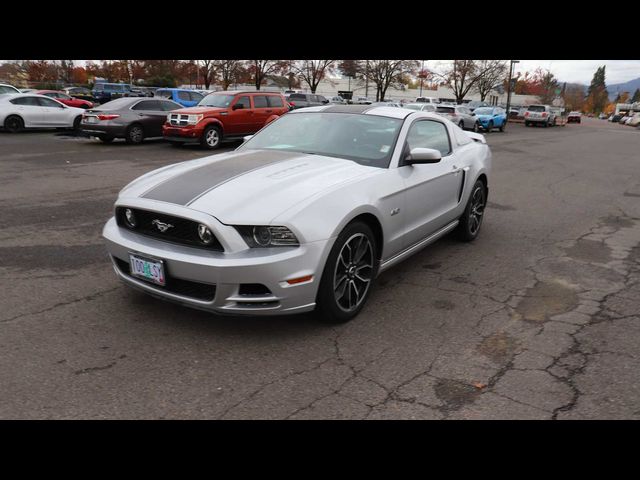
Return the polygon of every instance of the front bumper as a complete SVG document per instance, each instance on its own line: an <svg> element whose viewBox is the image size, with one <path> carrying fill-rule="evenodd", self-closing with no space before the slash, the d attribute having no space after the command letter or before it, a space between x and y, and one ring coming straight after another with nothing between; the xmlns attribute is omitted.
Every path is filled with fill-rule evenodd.
<svg viewBox="0 0 640 480"><path fill-rule="evenodd" d="M189 143L192 142L199 142L204 131L205 130L198 125L188 126L177 127L179 126L171 126L164 124L162 128L162 133L165 140L169 141Z"/></svg>
<svg viewBox="0 0 640 480"><path fill-rule="evenodd" d="M325 261L334 239L309 243L293 248L248 249L232 253L208 251L201 249L174 244L137 234L119 227L112 217L103 228L103 236L117 276L128 285L156 297L175 302L191 307L226 315L276 315L306 312L315 309L315 300ZM216 292L212 300L203 300L137 279L122 269L123 262L129 263L129 253L163 260L169 282L171 278L211 285ZM245 284L260 284L269 288L270 294L250 295L241 293L240 287ZM307 276L314 275L310 281L289 286L286 280Z"/></svg>

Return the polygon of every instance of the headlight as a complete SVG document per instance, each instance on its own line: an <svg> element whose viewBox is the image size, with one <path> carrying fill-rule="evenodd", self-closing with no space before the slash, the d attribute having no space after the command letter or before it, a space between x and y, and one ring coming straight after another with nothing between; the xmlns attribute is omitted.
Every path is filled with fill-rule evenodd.
<svg viewBox="0 0 640 480"><path fill-rule="evenodd" d="M284 246L299 246L299 241L293 232L285 226L237 226L235 227L249 246L253 248L260 248Z"/></svg>
<svg viewBox="0 0 640 480"><path fill-rule="evenodd" d="M202 114L198 114L196 115L188 115L187 123L190 125L194 125L198 123L202 119L204 115Z"/></svg>

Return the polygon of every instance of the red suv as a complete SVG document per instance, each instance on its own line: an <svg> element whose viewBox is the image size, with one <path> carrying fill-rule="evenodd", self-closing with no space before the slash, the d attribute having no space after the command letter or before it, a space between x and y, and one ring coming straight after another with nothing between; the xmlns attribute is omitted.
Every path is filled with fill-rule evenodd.
<svg viewBox="0 0 640 480"><path fill-rule="evenodd" d="M186 143L199 143L204 147L210 149L218 148L223 139L238 139L255 133L268 123L290 110L282 94L270 92L250 91L222 91L209 94L194 107L178 109L170 112L167 116L167 120L163 126L163 138L175 145L180 145Z"/></svg>

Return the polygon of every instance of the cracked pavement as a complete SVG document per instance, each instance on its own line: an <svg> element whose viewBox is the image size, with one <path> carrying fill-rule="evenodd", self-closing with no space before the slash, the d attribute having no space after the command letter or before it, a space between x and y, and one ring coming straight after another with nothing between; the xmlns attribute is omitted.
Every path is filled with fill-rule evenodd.
<svg viewBox="0 0 640 480"><path fill-rule="evenodd" d="M156 140L135 147L118 142L108 146L80 137L50 133L0 134L0 401L0 418L139 419L638 419L640 410L640 131L585 117L582 124L543 130L510 124L507 132L486 135L494 155L494 169L482 232L475 242L465 245L448 236L382 275L361 315L346 325L325 326L308 316L264 318L220 317L154 299L117 283L99 235L119 188L150 169L207 154L195 147L176 149Z"/></svg>

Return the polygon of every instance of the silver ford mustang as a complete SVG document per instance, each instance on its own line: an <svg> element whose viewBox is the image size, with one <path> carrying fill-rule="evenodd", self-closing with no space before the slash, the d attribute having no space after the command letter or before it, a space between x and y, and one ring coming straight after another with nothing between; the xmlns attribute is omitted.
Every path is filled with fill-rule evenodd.
<svg viewBox="0 0 640 480"><path fill-rule="evenodd" d="M224 314L267 315L305 312L317 309L319 318L329 322L343 322L355 317L365 304L376 276L454 229L463 241L472 241L479 233L487 198L492 155L482 135L464 131L450 121L436 114L400 108L360 105L333 105L294 110L271 123L233 152L170 165L140 176L121 191L115 204L115 214L104 227L103 233L117 276L127 284L155 296L189 306Z"/></svg>

